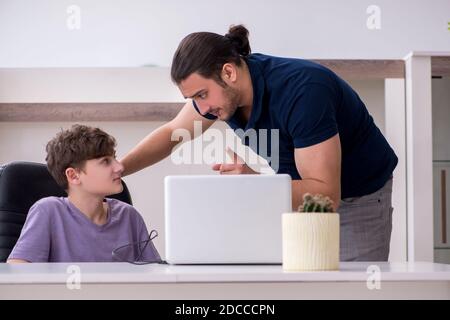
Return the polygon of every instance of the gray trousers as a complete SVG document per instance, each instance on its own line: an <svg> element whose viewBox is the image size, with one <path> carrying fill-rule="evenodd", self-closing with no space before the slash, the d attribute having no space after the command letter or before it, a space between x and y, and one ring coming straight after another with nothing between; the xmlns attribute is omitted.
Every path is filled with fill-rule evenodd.
<svg viewBox="0 0 450 320"><path fill-rule="evenodd" d="M392 186L393 180L391 177L382 188L371 194L360 197L342 199L338 210L337 211L340 215L340 261L388 261L390 241L392 228Z"/></svg>

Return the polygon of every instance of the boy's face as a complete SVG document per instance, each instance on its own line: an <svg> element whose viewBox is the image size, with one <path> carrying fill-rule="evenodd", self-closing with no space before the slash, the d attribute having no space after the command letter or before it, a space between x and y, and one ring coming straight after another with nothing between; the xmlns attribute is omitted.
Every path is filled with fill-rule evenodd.
<svg viewBox="0 0 450 320"><path fill-rule="evenodd" d="M102 196L106 196L122 192L123 188L121 181L121 177L124 169L122 164L116 160L115 155L110 156L106 156L99 158L88 160L85 163L83 170L76 170L77 178L73 179L72 180L66 169L66 175L69 181L69 188L74 189L80 189L88 193Z"/></svg>

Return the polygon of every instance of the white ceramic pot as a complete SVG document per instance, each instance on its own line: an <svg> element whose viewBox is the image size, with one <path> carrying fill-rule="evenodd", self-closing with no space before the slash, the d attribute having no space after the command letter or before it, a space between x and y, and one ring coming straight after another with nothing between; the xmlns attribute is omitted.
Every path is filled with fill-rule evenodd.
<svg viewBox="0 0 450 320"><path fill-rule="evenodd" d="M288 271L308 271L339 270L339 248L340 226L338 213L307 213L293 212L282 214L282 230L283 270Z"/></svg>

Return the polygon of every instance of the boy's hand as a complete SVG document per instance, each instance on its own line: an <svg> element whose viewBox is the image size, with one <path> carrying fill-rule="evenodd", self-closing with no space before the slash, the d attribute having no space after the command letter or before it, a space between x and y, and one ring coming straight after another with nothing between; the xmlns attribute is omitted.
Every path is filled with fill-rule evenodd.
<svg viewBox="0 0 450 320"><path fill-rule="evenodd" d="M233 161L234 162L230 164L224 163L226 164L215 164L211 167L215 171L219 171L221 175L222 174L226 175L235 174L259 174L259 173L253 170L245 164L245 163L242 158L241 158L233 151L229 148L227 148L227 152L230 157L231 157Z"/></svg>

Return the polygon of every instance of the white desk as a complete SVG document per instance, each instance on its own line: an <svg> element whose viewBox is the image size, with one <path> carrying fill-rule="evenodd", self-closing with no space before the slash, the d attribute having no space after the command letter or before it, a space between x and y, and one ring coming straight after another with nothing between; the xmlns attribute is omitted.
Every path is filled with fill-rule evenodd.
<svg viewBox="0 0 450 320"><path fill-rule="evenodd" d="M378 263L348 262L340 264L340 271L328 272L283 272L281 266L187 266L152 265L137 266L124 263L39 264L9 265L0 263L0 299L45 299L49 298L66 299L112 298L129 299L310 299L397 299L450 299L450 265L420 262L412 263ZM367 284L368 278L371 285L376 284L372 280L380 279L381 289L369 290ZM380 267L381 273L377 275L366 271L371 264ZM73 286L79 278L81 289L68 289L67 282ZM82 272L80 274L72 273L78 269Z"/></svg>

